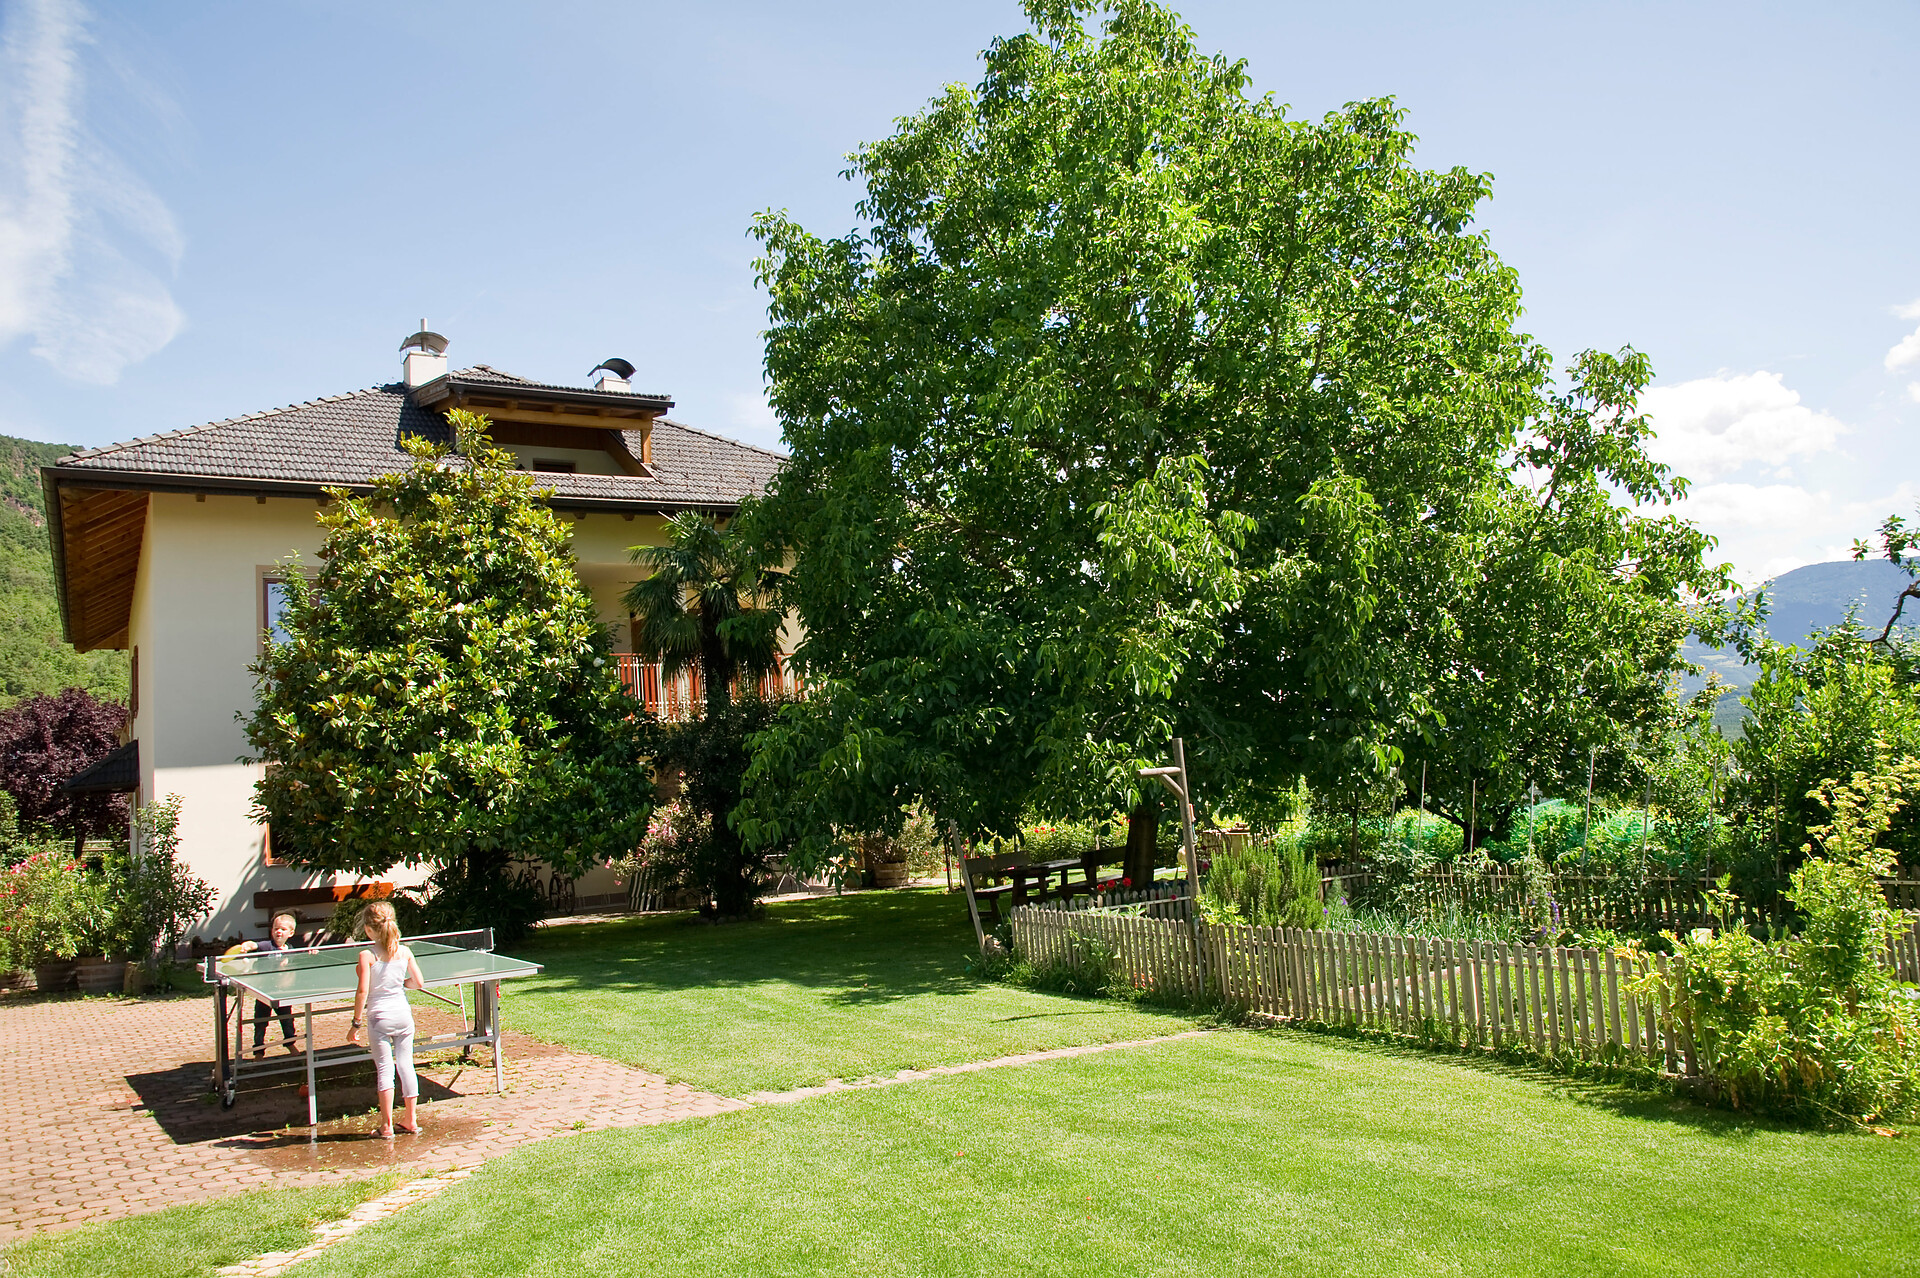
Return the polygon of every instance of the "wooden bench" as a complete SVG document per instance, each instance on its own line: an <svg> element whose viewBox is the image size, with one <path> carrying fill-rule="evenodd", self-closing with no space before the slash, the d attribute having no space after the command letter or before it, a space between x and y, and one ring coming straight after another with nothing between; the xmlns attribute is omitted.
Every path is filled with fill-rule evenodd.
<svg viewBox="0 0 1920 1278"><path fill-rule="evenodd" d="M1099 870L1109 849L1096 848L1079 857L1036 861L1031 853L1017 851L960 859L962 885L966 892L970 914L983 947L988 933L998 929L1002 922L1001 901L1007 900L1010 908L1051 899L1063 900L1111 889L1118 881L1118 875L1102 879ZM1061 878L1058 887L1049 890L1053 876ZM1070 879L1074 868L1080 871L1080 882Z"/></svg>

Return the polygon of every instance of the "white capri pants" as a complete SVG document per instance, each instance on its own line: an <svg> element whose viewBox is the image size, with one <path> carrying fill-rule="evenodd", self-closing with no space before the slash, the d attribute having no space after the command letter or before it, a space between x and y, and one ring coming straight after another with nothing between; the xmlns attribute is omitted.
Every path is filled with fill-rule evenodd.
<svg viewBox="0 0 1920 1278"><path fill-rule="evenodd" d="M417 1097L418 1083L412 1057L415 1028L410 1009L404 1006L394 1010L369 1010L367 1018L368 1041L376 1072L376 1091L393 1090L396 1070L399 1076L399 1094L402 1099Z"/></svg>

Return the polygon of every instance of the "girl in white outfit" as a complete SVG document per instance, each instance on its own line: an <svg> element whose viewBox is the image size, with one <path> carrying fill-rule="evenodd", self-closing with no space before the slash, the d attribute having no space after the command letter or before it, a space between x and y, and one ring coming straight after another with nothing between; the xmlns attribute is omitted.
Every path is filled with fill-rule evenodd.
<svg viewBox="0 0 1920 1278"><path fill-rule="evenodd" d="M400 933L391 903L376 900L363 912L361 929L372 945L358 956L358 982L348 1042L357 1044L363 1024L368 1032L368 1041L374 1062L381 1119L380 1136L391 1139L395 1129L393 1118L394 1076L397 1068L401 1094L405 1103L403 1131L416 1135L420 1130L416 1112L418 1084L412 1058L415 1028L405 990L424 988L422 975L409 949L400 944Z"/></svg>

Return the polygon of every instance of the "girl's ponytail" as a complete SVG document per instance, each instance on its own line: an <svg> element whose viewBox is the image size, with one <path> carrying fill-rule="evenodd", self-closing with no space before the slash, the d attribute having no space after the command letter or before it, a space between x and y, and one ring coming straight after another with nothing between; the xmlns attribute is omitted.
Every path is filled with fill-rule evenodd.
<svg viewBox="0 0 1920 1278"><path fill-rule="evenodd" d="M371 941L384 953L391 954L399 947L401 936L393 906L388 901L380 900L369 904L361 915L361 931L366 938Z"/></svg>

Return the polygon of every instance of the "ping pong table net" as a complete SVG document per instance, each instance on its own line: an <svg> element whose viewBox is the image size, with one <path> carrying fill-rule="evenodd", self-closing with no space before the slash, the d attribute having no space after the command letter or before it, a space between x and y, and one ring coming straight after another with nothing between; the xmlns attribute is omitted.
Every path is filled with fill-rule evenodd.
<svg viewBox="0 0 1920 1278"><path fill-rule="evenodd" d="M360 952L371 945L367 940L357 940L321 946L208 958L208 980L220 975L246 974L258 972L300 970L357 964ZM416 959L431 955L461 952L491 952L493 948L492 928L401 937L401 943L412 951Z"/></svg>

